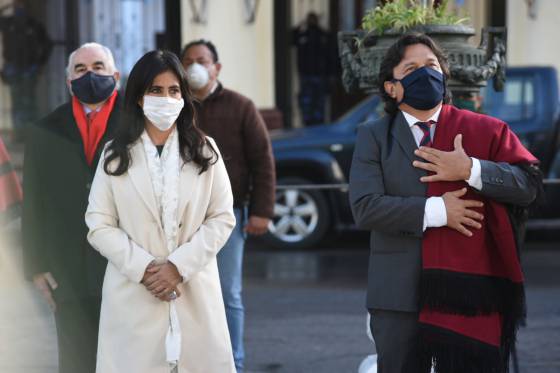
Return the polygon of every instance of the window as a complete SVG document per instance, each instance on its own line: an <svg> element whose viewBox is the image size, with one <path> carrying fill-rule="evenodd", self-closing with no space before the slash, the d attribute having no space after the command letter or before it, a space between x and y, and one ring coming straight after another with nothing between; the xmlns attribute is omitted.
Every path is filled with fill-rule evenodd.
<svg viewBox="0 0 560 373"><path fill-rule="evenodd" d="M505 89L501 92L494 91L490 81L483 91L484 100L483 110L488 114L509 123L531 119L535 113L535 82L534 78L525 76L526 77L511 77L506 80Z"/></svg>

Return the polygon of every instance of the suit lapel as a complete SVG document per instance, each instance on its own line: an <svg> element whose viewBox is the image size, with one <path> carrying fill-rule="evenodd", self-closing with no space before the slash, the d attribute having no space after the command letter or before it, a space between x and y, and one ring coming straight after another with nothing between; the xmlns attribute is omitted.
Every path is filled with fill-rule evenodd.
<svg viewBox="0 0 560 373"><path fill-rule="evenodd" d="M158 224L162 227L161 217L158 211L156 199L153 189L151 178L149 171L143 144L141 138L131 147L131 159L133 160L128 170L131 179L134 186L140 195L142 199Z"/></svg>
<svg viewBox="0 0 560 373"><path fill-rule="evenodd" d="M418 148L411 130L403 114L399 111L394 119L392 124L391 133L405 154L409 159L411 163L411 166L419 176L426 176L427 173L421 169L412 166L412 162L415 160L423 161L422 159L414 155L414 151Z"/></svg>

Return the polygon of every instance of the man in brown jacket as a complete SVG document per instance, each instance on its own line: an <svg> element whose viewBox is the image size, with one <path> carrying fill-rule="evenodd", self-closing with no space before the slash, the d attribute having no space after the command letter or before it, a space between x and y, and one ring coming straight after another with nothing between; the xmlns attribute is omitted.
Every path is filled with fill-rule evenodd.
<svg viewBox="0 0 560 373"><path fill-rule="evenodd" d="M186 70L188 82L197 102L195 103L199 127L216 141L225 163L229 176L234 196L234 207L237 224L228 241L218 255L218 264L223 295L235 362L238 373L243 371L244 350L243 345L243 334L244 312L241 296L242 282L242 265L245 233L257 235L265 233L273 213L275 189L275 171L269 136L263 120L250 99L238 93L223 87L218 78L221 67L215 46L209 41L198 40L186 44L181 54L181 61Z"/></svg>

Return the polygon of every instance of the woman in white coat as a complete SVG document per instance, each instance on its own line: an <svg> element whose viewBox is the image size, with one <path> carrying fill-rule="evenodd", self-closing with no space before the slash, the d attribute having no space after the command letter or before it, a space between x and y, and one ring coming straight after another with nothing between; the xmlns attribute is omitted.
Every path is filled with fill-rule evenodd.
<svg viewBox="0 0 560 373"><path fill-rule="evenodd" d="M184 72L177 57L170 52L152 51L143 56L132 69L128 79L125 95L126 118L105 150L92 185L86 217L89 229L88 240L109 262L104 278L97 359L97 373L231 373L235 372L216 262L216 254L226 241L235 223L230 182L215 143L196 127Z"/></svg>

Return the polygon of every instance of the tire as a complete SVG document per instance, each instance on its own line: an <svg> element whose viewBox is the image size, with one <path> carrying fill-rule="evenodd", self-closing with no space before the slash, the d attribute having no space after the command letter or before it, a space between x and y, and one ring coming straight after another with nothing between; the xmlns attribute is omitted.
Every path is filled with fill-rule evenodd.
<svg viewBox="0 0 560 373"><path fill-rule="evenodd" d="M289 250L309 248L321 241L324 237L330 224L330 212L326 197L321 191L313 190L284 189L276 191L276 201L274 211L274 215L269 226L269 231L265 236L265 241L275 248ZM278 185L291 185L312 184L314 183L301 178L291 177L278 179Z"/></svg>

